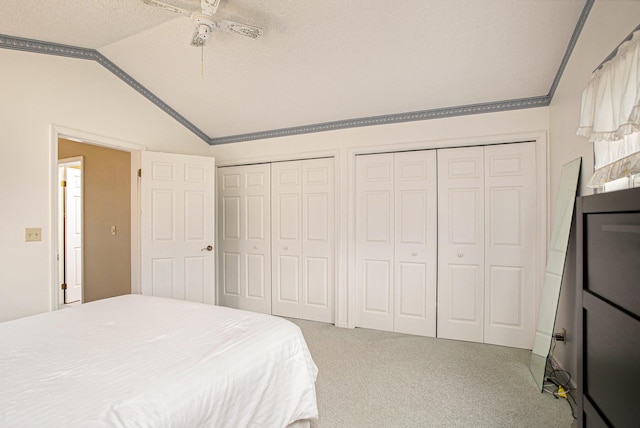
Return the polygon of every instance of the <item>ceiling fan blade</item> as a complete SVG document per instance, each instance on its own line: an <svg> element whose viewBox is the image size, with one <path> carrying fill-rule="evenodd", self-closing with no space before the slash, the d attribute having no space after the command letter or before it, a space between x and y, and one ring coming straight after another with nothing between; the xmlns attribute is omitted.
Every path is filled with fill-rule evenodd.
<svg viewBox="0 0 640 428"><path fill-rule="evenodd" d="M257 38L263 34L263 30L261 28L249 25L226 20L221 20L216 22L216 25L219 29L252 38Z"/></svg>
<svg viewBox="0 0 640 428"><path fill-rule="evenodd" d="M203 14L211 16L215 14L218 8L220 1L221 0L201 0L201 4L202 12Z"/></svg>
<svg viewBox="0 0 640 428"><path fill-rule="evenodd" d="M161 8L172 12L189 16L191 15L191 12L187 10L168 4L157 0L141 0L146 4L152 6Z"/></svg>

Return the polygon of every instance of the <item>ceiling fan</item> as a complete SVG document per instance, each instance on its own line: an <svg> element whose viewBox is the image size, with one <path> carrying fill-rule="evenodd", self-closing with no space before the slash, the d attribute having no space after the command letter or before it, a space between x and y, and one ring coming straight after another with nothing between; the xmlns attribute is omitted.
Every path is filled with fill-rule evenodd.
<svg viewBox="0 0 640 428"><path fill-rule="evenodd" d="M201 0L201 11L192 12L188 10L166 3L156 0L141 0L147 5L159 7L172 12L188 16L195 22L196 26L194 34L190 46L203 47L210 38L211 34L214 30L221 30L241 35L252 38L257 38L263 34L262 28L227 20L215 20L212 18L219 6L220 0Z"/></svg>

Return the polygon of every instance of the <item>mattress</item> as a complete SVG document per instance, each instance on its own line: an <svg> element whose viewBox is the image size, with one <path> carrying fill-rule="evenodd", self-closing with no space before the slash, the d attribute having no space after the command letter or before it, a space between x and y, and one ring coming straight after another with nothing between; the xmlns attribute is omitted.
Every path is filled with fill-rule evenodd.
<svg viewBox="0 0 640 428"><path fill-rule="evenodd" d="M293 422L317 417L315 386L317 370L299 328L291 322L272 316L203 304L137 295L127 295L90 303L0 324L0 426L131 427L284 427Z"/></svg>

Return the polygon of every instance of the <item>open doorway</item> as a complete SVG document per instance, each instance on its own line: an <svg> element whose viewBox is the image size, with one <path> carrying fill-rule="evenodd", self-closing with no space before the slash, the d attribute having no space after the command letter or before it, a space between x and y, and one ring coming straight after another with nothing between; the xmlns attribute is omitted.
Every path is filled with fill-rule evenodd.
<svg viewBox="0 0 640 428"><path fill-rule="evenodd" d="M83 291L83 277L82 273L83 259L83 184L83 156L62 159L58 159L59 193L58 215L59 221L58 233L59 239L59 271L61 287L60 303L64 304L81 303Z"/></svg>
<svg viewBox="0 0 640 428"><path fill-rule="evenodd" d="M59 165L66 177L66 187L58 187L58 251L60 263L58 269L61 284L58 305L83 303L130 293L132 289L131 187L131 152L58 137L57 148ZM80 160L81 168L73 162ZM79 192L81 199L75 197ZM78 192L78 180L81 186Z"/></svg>

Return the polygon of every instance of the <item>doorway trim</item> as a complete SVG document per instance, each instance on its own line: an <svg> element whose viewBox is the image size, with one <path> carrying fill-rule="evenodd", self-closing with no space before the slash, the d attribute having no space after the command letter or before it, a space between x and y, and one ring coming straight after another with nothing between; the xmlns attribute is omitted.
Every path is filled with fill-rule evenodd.
<svg viewBox="0 0 640 428"><path fill-rule="evenodd" d="M131 153L131 287L132 294L140 291L140 229L139 208L139 182L137 178L137 172L140 167L140 152L146 150L146 146L114 138L52 124L50 130L49 194L50 230L49 260L50 276L50 310L54 311L60 308L59 264L58 260L59 244L59 235L58 231L59 223L58 167L58 139L62 138L86 144L95 145Z"/></svg>

